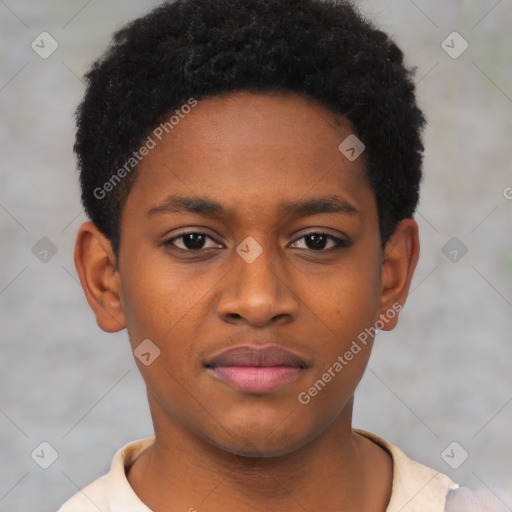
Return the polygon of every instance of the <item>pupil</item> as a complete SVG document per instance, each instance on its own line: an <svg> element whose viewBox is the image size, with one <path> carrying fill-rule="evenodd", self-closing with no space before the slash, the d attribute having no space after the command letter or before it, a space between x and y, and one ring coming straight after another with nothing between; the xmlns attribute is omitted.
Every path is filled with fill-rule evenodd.
<svg viewBox="0 0 512 512"><path fill-rule="evenodd" d="M184 242L185 246L189 249L201 249L203 244L204 244L204 235L198 234L187 234L184 238Z"/></svg>
<svg viewBox="0 0 512 512"><path fill-rule="evenodd" d="M325 247L326 243L326 237L325 235L317 234L312 234L314 235L309 235L306 239L307 244L309 248L314 249L322 249ZM313 247L310 247L310 244L308 244L308 240L314 242L312 243Z"/></svg>

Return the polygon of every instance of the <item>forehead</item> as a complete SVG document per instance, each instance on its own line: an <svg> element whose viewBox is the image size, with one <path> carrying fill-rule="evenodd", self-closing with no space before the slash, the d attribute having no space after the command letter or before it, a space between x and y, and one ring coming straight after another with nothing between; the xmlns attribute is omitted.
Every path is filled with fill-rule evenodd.
<svg viewBox="0 0 512 512"><path fill-rule="evenodd" d="M271 207L272 201L293 201L310 196L337 196L343 201L369 191L364 165L364 154L351 162L340 150L339 145L354 132L349 122L313 100L295 94L236 92L198 100L197 105L174 120L173 127L149 133L156 145L139 164L137 178L131 194L132 201L143 202L151 209L157 207L171 195L207 197L216 197L232 209L248 204L252 207L259 204Z"/></svg>

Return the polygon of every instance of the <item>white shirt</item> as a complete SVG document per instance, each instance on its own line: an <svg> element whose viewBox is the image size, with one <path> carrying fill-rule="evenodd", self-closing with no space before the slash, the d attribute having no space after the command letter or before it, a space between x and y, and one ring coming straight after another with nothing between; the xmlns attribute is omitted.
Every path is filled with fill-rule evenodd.
<svg viewBox="0 0 512 512"><path fill-rule="evenodd" d="M460 487L447 476L408 458L400 449L377 436L365 431L354 429L354 431L379 445L388 451L392 457L393 467L392 493L386 512L445 512L446 494L451 490ZM138 497L128 482L126 475L126 468L130 466L144 449L154 442L154 437L135 441L124 446L115 454L109 473L101 477L81 490L63 505L57 512L152 512Z"/></svg>

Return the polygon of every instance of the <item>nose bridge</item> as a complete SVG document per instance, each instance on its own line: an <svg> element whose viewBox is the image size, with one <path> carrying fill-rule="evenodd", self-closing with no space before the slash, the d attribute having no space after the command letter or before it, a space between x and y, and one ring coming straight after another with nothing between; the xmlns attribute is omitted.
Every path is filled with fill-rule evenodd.
<svg viewBox="0 0 512 512"><path fill-rule="evenodd" d="M238 275L240 284L248 291L252 290L256 291L260 288L269 293L277 291L276 282L280 280L277 275L278 257L275 250L268 241L264 245L260 245L254 237L247 237L236 249L239 260L235 259L234 268ZM260 241L263 237L259 237Z"/></svg>
<svg viewBox="0 0 512 512"><path fill-rule="evenodd" d="M237 246L227 286L223 289L219 303L219 314L226 320L242 317L249 323L262 325L277 317L295 317L298 307L298 303L286 280L286 274L277 249L270 240L263 241L263 234L257 237L264 243L259 243L256 237L248 236Z"/></svg>

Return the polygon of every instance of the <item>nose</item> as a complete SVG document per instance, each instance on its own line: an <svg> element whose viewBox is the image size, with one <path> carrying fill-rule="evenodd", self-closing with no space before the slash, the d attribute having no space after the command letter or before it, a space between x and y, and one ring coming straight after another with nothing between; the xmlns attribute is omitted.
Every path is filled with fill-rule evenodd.
<svg viewBox="0 0 512 512"><path fill-rule="evenodd" d="M217 304L218 313L222 320L228 323L245 323L255 327L262 327L273 324L285 324L295 320L299 309L300 302L292 290L290 272L286 270L285 262L280 260L279 255L270 249L266 247L257 258L252 261L244 259L237 253L233 254L233 265L222 287Z"/></svg>

